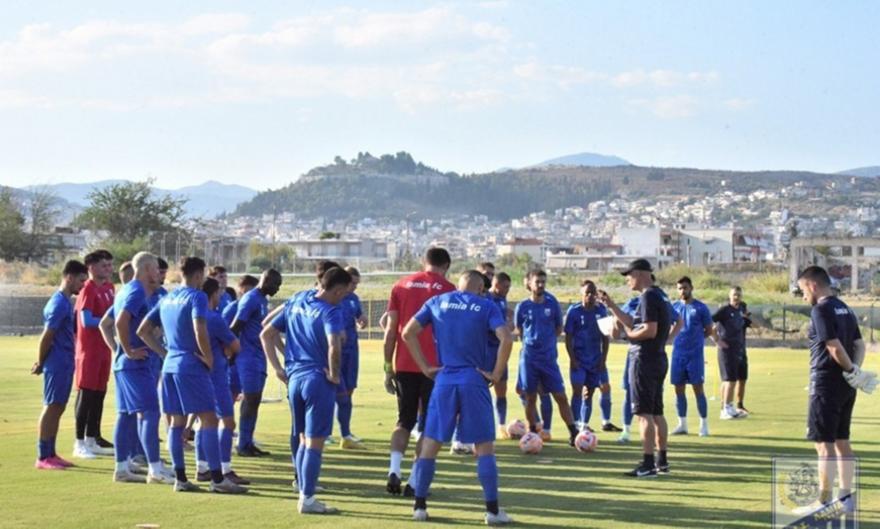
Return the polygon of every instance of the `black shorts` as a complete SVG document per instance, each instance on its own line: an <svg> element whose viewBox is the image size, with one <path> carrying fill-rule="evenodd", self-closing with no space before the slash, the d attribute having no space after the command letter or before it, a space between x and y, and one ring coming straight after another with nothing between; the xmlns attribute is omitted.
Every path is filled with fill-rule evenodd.
<svg viewBox="0 0 880 529"><path fill-rule="evenodd" d="M808 412L807 439L816 442L831 443L837 440L848 440L850 436L850 426L853 408L856 398L856 390L844 382L832 386L816 387L815 383L811 383Z"/></svg>
<svg viewBox="0 0 880 529"><path fill-rule="evenodd" d="M665 354L660 356L646 358L640 355L632 356L629 368L630 391L631 397L631 407L633 415L663 415L663 400L664 382L668 369L668 360Z"/></svg>
<svg viewBox="0 0 880 529"><path fill-rule="evenodd" d="M405 372L397 372L395 376L397 383L398 420L397 425L411 432L418 422L420 431L424 430L425 418L430 397L434 384L433 380L421 373Z"/></svg>
<svg viewBox="0 0 880 529"><path fill-rule="evenodd" d="M748 360L745 352L734 352L718 351L718 361L721 380L727 382L731 382L748 379Z"/></svg>

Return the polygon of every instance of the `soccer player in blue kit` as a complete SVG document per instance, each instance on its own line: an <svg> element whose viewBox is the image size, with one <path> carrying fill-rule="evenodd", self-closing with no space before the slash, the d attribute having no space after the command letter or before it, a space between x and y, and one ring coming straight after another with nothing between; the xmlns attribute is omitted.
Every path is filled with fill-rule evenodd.
<svg viewBox="0 0 880 529"><path fill-rule="evenodd" d="M338 511L315 499L315 494L321 466L324 443L332 430L334 409L339 382L343 342L345 335L345 316L339 305L348 293L352 279L349 273L337 267L323 273L318 288L297 293L285 304L283 309L261 333L262 346L269 352L268 358L280 380L288 384L294 435L304 437L299 444L295 460L299 492L298 511L303 514L332 514ZM285 364L282 368L275 353L277 342L281 333L285 336Z"/></svg>
<svg viewBox="0 0 880 529"><path fill-rule="evenodd" d="M134 272L134 278L124 285L114 300L112 310L105 314L105 318L114 318L117 343L114 371L116 385L117 421L114 433L114 446L116 454L115 482L144 482L143 478L132 473L128 462L133 443L139 441L143 448L149 467L146 479L148 483L173 483L174 477L164 466L159 455L158 427L160 418L159 401L156 381L150 369L150 350L136 332L148 312L149 298L159 285L159 270L157 258L148 252L140 252L133 257L131 262ZM138 441L131 439L132 422L137 422ZM164 353L164 348L158 347L157 352Z"/></svg>
<svg viewBox="0 0 880 529"><path fill-rule="evenodd" d="M351 423L353 407L352 397L357 385L359 361L358 328L364 328L366 324L360 300L355 292L360 281L360 273L355 267L349 266L344 269L350 274L352 279L349 292L342 301L340 305L345 316L346 336L343 344L340 377L340 382L336 398L337 418L340 428L341 441L339 445L340 449L363 449L364 445L351 433Z"/></svg>
<svg viewBox="0 0 880 529"><path fill-rule="evenodd" d="M507 296L511 287L511 278L506 272L501 272L493 276L487 297L496 304L508 324L508 328L512 331L512 313L507 300ZM510 438L506 430L507 404L507 383L509 370L506 368L501 378L494 383L495 407L499 434L504 439ZM492 331L487 339L491 358L496 357L500 344L496 335Z"/></svg>
<svg viewBox="0 0 880 529"><path fill-rule="evenodd" d="M582 284L582 302L569 307L565 317L564 329L565 333L565 346L570 359L570 380L572 388L571 405L572 412L580 424L580 430L588 429L592 411L592 400L596 389L603 385L608 386L608 378L606 363L609 345L609 338L600 332L597 320L607 316L606 308L597 302L597 289L593 281L585 280ZM607 424L611 409L610 393L602 393L602 411L605 424Z"/></svg>
<svg viewBox="0 0 880 529"><path fill-rule="evenodd" d="M211 375L214 360L207 325L209 308L207 295L200 289L205 277L205 262L197 257L183 257L180 264L184 283L169 294L145 317L138 330L138 335L153 349L161 352L165 358L162 370L162 399L163 411L172 418L168 444L175 472L174 491L185 492L199 490L197 486L188 480L185 467L183 433L188 415L197 415L200 424L195 443L201 446L208 461L211 474L210 491L221 493L242 493L248 490L224 477L222 472L215 398ZM160 326L164 332L166 347L157 339L154 330Z"/></svg>
<svg viewBox="0 0 880 529"><path fill-rule="evenodd" d="M670 381L675 386L676 402L679 424L670 434L675 435L683 435L688 433L687 422L687 407L686 384L692 385L700 418L699 436L704 437L709 435L707 421L708 405L703 386L705 379L704 343L706 338L715 336L711 312L705 304L693 297L693 284L689 277L683 276L676 283L680 299L673 304L673 309L682 322L674 336L672 358L670 369Z"/></svg>
<svg viewBox="0 0 880 529"><path fill-rule="evenodd" d="M428 520L426 500L436 467L436 457L443 444L451 440L456 429L462 442L475 444L478 477L483 489L486 508L485 522L489 525L507 524L513 521L498 505L498 472L494 449L495 432L492 400L488 385L502 379L511 351L512 339L505 317L493 302L481 295L483 278L479 272L472 270L460 275L457 290L430 298L406 325L403 337L415 361L424 375L435 379L433 394L429 402L421 449L416 464L414 521ZM438 367L432 367L425 358L418 340L419 333L430 323L438 353ZM499 340L499 348L492 372L484 370L488 353L484 336L491 329Z"/></svg>
<svg viewBox="0 0 880 529"><path fill-rule="evenodd" d="M876 375L859 368L865 357L865 345L860 332L857 318L851 309L832 292L830 279L823 267L811 266L800 272L797 285L803 293L803 299L812 306L808 334L810 350L810 370L807 439L814 441L819 461L819 497L816 503L794 511L800 515L823 510L834 502L842 512L853 513L857 503L853 492L854 454L850 442L850 425L858 388L870 394L877 385ZM839 483L837 498L833 497L833 483L836 463ZM820 524L826 526L827 519Z"/></svg>
<svg viewBox="0 0 880 529"><path fill-rule="evenodd" d="M237 475L232 468L231 458L233 435L235 428L233 400L228 378L228 358L234 357L240 350L240 342L231 331L228 324L221 315L219 309L222 291L218 280L209 277L203 283L201 288L208 298L207 330L210 338L213 361L211 376L216 404L215 411L222 424L218 431L221 469L224 477L239 485L248 485L250 481ZM203 450L197 450L200 456L198 463L197 481L211 481L211 472Z"/></svg>
<svg viewBox="0 0 880 529"><path fill-rule="evenodd" d="M282 276L277 270L270 269L263 272L257 287L243 295L238 301L235 316L230 328L240 338L241 350L235 361L243 394L240 408L237 452L240 457L261 457L269 454L253 444L253 438L266 377L266 356L260 341L260 333L263 327L262 322L268 313L268 297L274 296L278 291L282 283Z"/></svg>
<svg viewBox="0 0 880 529"><path fill-rule="evenodd" d="M530 430L537 433L537 404L539 389L550 393L558 405L560 414L569 431L569 444L573 446L574 439L578 432L575 425L570 404L566 397L564 384L557 360L557 336L562 333L563 323L561 309L556 299L545 291L546 274L543 270L533 269L528 274L527 278L530 297L519 303L515 310L514 320L523 343L519 367L519 382L526 395L526 414Z"/></svg>
<svg viewBox="0 0 880 529"><path fill-rule="evenodd" d="M38 457L35 463L37 469L57 470L72 466L70 462L59 457L56 452L55 445L60 420L70 396L74 375L74 332L75 328L74 309L70 301L71 296L76 295L88 278L88 269L81 261L72 260L65 263L62 273L62 281L60 287L49 299L43 311L44 328L39 341L38 358L31 369L31 374L44 376L43 391L43 399L44 407L39 420L38 443Z"/></svg>

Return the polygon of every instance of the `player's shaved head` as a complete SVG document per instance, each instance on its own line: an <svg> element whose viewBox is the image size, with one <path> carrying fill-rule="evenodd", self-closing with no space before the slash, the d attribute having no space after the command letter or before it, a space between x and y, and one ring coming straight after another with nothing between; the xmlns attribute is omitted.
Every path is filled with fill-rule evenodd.
<svg viewBox="0 0 880 529"><path fill-rule="evenodd" d="M468 270L459 275L458 286L459 290L478 294L482 292L484 284L484 275L480 272L476 270Z"/></svg>
<svg viewBox="0 0 880 529"><path fill-rule="evenodd" d="M826 287L831 287L831 281L830 277L825 269L819 266L809 266L802 271L798 276L798 280L802 280L802 279L816 283L821 286Z"/></svg>
<svg viewBox="0 0 880 529"><path fill-rule="evenodd" d="M147 268L154 266L158 269L158 259L151 253L142 251L135 254L131 261L131 263L136 275L140 273Z"/></svg>

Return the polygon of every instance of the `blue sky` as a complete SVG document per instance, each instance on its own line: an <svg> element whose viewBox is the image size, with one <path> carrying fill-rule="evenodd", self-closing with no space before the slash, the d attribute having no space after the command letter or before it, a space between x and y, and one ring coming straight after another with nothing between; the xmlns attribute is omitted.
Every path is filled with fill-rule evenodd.
<svg viewBox="0 0 880 529"><path fill-rule="evenodd" d="M880 51L875 34L880 15L880 2L514 2L223 2L41 2L5 1L0 35L0 183L11 185L154 176L160 186L173 188L213 179L263 189L285 185L313 166L365 151L375 154L405 150L438 169L471 173L532 164L555 156L584 151L618 155L640 165L735 169L803 169L828 172L880 163Z"/></svg>

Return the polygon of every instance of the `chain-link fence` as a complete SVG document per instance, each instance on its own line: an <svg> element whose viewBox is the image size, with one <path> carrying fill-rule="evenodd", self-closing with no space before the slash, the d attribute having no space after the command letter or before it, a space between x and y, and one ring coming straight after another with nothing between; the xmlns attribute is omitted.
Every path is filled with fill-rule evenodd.
<svg viewBox="0 0 880 529"><path fill-rule="evenodd" d="M805 305L749 305L753 324L748 333L748 337L761 343L776 344L780 345L800 343L806 340L810 316L810 307ZM16 297L8 296L0 299L0 334L35 334L40 332L42 325L42 310L48 297ZM387 305L387 300L362 300L363 310L368 325L359 332L361 339L381 339L384 335L379 323ZM880 307L868 306L852 307L859 320L863 337L866 342L873 343L880 338ZM561 302L564 310L575 301L571 300L567 302ZM282 300L273 300L273 305L277 305Z"/></svg>

